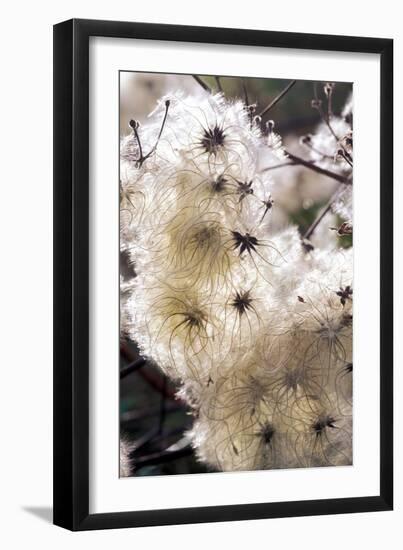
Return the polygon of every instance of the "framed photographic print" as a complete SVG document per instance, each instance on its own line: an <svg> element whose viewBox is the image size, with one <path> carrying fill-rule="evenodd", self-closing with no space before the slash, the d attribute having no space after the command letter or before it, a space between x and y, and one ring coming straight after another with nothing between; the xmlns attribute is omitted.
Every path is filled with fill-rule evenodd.
<svg viewBox="0 0 403 550"><path fill-rule="evenodd" d="M389 39L332 36L72 19L54 26L54 523L65 528L79 530L389 510L393 507L393 352L392 264L393 236L392 154L393 44Z"/></svg>

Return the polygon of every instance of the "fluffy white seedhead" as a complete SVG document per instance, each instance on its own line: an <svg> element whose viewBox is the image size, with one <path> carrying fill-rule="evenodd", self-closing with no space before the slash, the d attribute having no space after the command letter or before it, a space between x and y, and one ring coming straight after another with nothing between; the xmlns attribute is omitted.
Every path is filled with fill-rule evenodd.
<svg viewBox="0 0 403 550"><path fill-rule="evenodd" d="M352 96L349 96L340 116L335 116L331 113L323 114L322 112L323 121L318 127L314 134L306 137L304 141L306 145L310 150L312 159L325 168L336 170L342 173L351 174L353 155L353 111Z"/></svg>
<svg viewBox="0 0 403 550"><path fill-rule="evenodd" d="M332 207L334 212L345 220L352 221L352 179L353 157L353 110L352 96L349 96L340 116L325 116L325 120L320 124L314 134L305 137L302 141L309 150L312 160L319 166L339 173L347 178L351 182L346 185L341 186Z"/></svg>
<svg viewBox="0 0 403 550"><path fill-rule="evenodd" d="M310 138L311 158L319 165L324 168L338 171L342 173L350 173L351 169L351 165L346 158L342 155L346 153L352 154L352 127L344 118L334 117L328 124L324 122L321 123L314 134Z"/></svg>
<svg viewBox="0 0 403 550"><path fill-rule="evenodd" d="M211 380L209 386L199 388L199 399L195 399L197 411L197 420L191 432L199 457L216 469L225 470L296 467L351 464L352 336L352 290L351 259L348 254L340 254L331 267L328 255L318 253L310 261L310 269L299 286L289 288L289 300L283 302L284 310L276 315L271 327L266 326L266 331L257 333L253 348L230 359L233 364L221 369L216 379ZM193 388L192 395L198 392Z"/></svg>
<svg viewBox="0 0 403 550"><path fill-rule="evenodd" d="M338 195L333 204L332 210L344 220L352 223L353 217L353 192L352 185L341 185Z"/></svg>
<svg viewBox="0 0 403 550"><path fill-rule="evenodd" d="M275 125L274 121L270 120L266 125L267 129L267 133L266 144L270 152L278 159L283 161L286 160L287 156L285 149L283 145L281 136L274 131Z"/></svg>
<svg viewBox="0 0 403 550"><path fill-rule="evenodd" d="M307 251L296 228L272 230L271 218L276 199L276 188L266 169L285 158L281 138L274 133L273 124L263 133L242 101L227 101L222 95L186 97L177 94L164 97L143 127L131 120L132 133L123 139L121 146L121 221L122 247L135 267L136 277L125 290L121 306L122 329L139 345L142 354L153 359L167 375L179 382L181 398L187 401L196 419L190 436L201 460L220 470L291 467L350 463L351 433L351 361L352 295L351 254L334 252L335 244L322 250Z"/></svg>

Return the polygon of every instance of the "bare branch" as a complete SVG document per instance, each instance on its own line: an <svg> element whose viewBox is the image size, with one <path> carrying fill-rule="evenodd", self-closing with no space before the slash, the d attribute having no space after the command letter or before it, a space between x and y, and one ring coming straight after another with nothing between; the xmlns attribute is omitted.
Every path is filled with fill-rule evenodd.
<svg viewBox="0 0 403 550"><path fill-rule="evenodd" d="M295 84L297 80L293 80L263 109L259 115L261 118L265 115L282 99Z"/></svg>
<svg viewBox="0 0 403 550"><path fill-rule="evenodd" d="M196 75L192 75L193 77L203 89L209 93L211 93L212 90L211 89L200 77Z"/></svg>
<svg viewBox="0 0 403 550"><path fill-rule="evenodd" d="M339 189L337 189L335 193L334 193L318 216L311 225L306 232L303 237L305 239L310 239L315 230L320 223L328 212L330 211L333 203L335 201L339 194Z"/></svg>
<svg viewBox="0 0 403 550"><path fill-rule="evenodd" d="M336 173L318 166L314 163L301 158L287 151L286 152L289 159L295 163L293 164L298 164L303 166L323 175L333 179L341 183L348 185L352 183L350 178L348 178Z"/></svg>
<svg viewBox="0 0 403 550"><path fill-rule="evenodd" d="M145 365L146 361L144 358L138 358L138 359L132 362L126 366L120 369L120 379L124 378L128 375L132 373L137 371L139 369L144 365Z"/></svg>
<svg viewBox="0 0 403 550"><path fill-rule="evenodd" d="M220 77L218 76L216 76L214 77L217 85L218 90L222 93L223 91L222 84L221 86Z"/></svg>
<svg viewBox="0 0 403 550"><path fill-rule="evenodd" d="M245 105L249 106L249 99L247 90L246 83L244 78L241 79L244 96L244 101Z"/></svg>
<svg viewBox="0 0 403 550"><path fill-rule="evenodd" d="M261 172L266 172L280 168L288 166L295 166L299 165L295 162L291 161L292 162L286 162L279 164L275 164L277 165L270 166L261 170Z"/></svg>

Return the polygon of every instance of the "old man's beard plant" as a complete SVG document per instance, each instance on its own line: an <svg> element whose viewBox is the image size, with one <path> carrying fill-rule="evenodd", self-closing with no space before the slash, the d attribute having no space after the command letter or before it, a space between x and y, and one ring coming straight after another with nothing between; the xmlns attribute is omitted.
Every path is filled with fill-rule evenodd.
<svg viewBox="0 0 403 550"><path fill-rule="evenodd" d="M142 355L153 360L180 387L178 395L187 402L195 420L189 434L198 458L213 469L224 471L351 464L352 358L352 249L339 249L331 238L323 250L307 245L296 227L274 228L271 217L276 203L275 171L289 169L291 179L293 168L276 168L290 160L271 121L266 126L243 101L228 101L223 95L206 94L189 97L174 94L163 98L144 126L130 120L131 133L121 142L121 247L133 264L136 275L124 288L121 300L121 330L139 345ZM347 177L337 190L338 211L351 228L351 213L342 201L349 184L350 164L338 151L342 146L335 140L321 140L327 148L320 159L320 133L326 129L320 126L318 136L308 138L313 161ZM335 148L335 154L329 152L328 142Z"/></svg>

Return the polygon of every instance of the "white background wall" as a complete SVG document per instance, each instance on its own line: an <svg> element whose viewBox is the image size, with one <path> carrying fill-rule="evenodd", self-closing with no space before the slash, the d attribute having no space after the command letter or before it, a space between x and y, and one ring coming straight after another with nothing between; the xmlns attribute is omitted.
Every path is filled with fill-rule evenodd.
<svg viewBox="0 0 403 550"><path fill-rule="evenodd" d="M395 183L401 181L403 174L398 152L402 151L403 141L401 129L403 86L403 34L398 2L391 0L371 4L363 0L344 2L293 0L278 2L200 0L196 1L172 0L121 0L117 2L78 0L52 2L15 0L3 3L1 33L0 138L1 142L0 257L1 366L0 391L1 424L0 541L4 548L87 548L91 545L97 548L125 547L138 548L223 548L234 550L252 546L315 549L356 548L402 548L403 495L400 465L403 459L402 436L396 442L396 503L394 512L203 525L197 525L73 534L50 525L51 487L52 420L51 401L52 337L51 328L52 164L52 24L72 17L251 28L273 30L388 37L395 38L396 160ZM395 337L396 397L403 380L399 369L402 358L402 294L396 291L396 324ZM396 223L395 255L402 247L402 223L399 217L403 206L401 185L396 185L395 203ZM402 402L397 399L395 435L402 434ZM396 259L396 280L403 280L401 253Z"/></svg>

